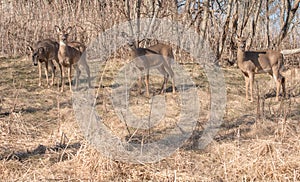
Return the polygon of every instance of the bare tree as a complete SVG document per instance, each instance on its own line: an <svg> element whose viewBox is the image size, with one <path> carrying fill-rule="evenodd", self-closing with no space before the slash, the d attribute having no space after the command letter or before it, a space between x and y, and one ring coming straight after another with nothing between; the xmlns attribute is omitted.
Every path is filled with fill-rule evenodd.
<svg viewBox="0 0 300 182"><path fill-rule="evenodd" d="M294 18L296 13L299 6L300 0L296 0L293 2L293 6L290 0L281 0L284 1L286 3L286 7L285 12L283 9L281 15L281 19L283 19L283 22L280 31L279 35L277 36L275 40L276 40L276 45L279 46L284 38L287 36L290 26ZM284 12L286 13L283 13Z"/></svg>
<svg viewBox="0 0 300 182"><path fill-rule="evenodd" d="M270 25L270 21L269 6L269 0L266 0L265 5L266 13L266 17L265 15L266 19L266 47L269 48L270 48L270 41L271 43L270 38L270 33L269 29Z"/></svg>
<svg viewBox="0 0 300 182"><path fill-rule="evenodd" d="M128 20L134 21L135 26L131 27L130 34L135 34L136 44L139 44L143 38L155 31L155 25L158 18L167 18L185 25L184 29L180 30L172 29L176 32L179 48L183 41L180 32L186 29L193 29L199 33L200 37L209 41L210 45L216 56L220 61L228 58L232 63L235 59L236 49L234 40L232 38L234 34L242 35L246 36L250 34L250 38L248 42L247 49L266 48L270 48L274 45L282 50L295 49L300 46L292 36L297 36L296 26L299 26L299 13L297 14L300 0L268 0L264 1L254 0L245 1L235 0L176 0L172 1L162 0L136 0L112 1L108 0L94 1L74 1L72 4L65 0L60 3L54 3L51 1L41 1L35 2L31 0L22 0L17 2L13 1L3 1L1 7L0 30L2 33L0 36L0 53L6 55L21 55L25 53L25 45L30 44L42 39L53 38L53 29L54 25L66 26L75 26L71 39L80 41L87 45L102 32L119 23ZM151 18L147 30L143 35L139 35L139 18ZM175 57L181 57L181 60L190 60L185 58L186 55L176 47L175 52ZM157 40L148 40L142 41L143 45L136 45L145 47ZM108 41L114 41L117 37L110 37Z"/></svg>

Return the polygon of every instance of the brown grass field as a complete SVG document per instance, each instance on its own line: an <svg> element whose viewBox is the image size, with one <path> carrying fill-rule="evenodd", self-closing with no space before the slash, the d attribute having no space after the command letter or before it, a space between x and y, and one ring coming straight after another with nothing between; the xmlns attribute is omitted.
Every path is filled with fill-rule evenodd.
<svg viewBox="0 0 300 182"><path fill-rule="evenodd" d="M296 75L292 80L290 70L284 73L286 79L288 98L280 102L275 102L274 82L268 75L258 75L256 79L259 86L259 95L255 86L255 102L251 103L245 100L244 78L239 70L235 68L223 68L226 83L227 99L224 121L213 141L205 149L200 150L195 147L209 113L209 84L202 68L196 64L181 64L196 85L201 104L201 111L197 126L193 135L182 147L178 149L170 156L158 162L150 163L133 164L112 160L105 157L92 146L83 136L73 113L71 93L67 88L64 93L58 92L57 86L50 88L43 86L38 88L38 69L26 58L11 59L1 58L0 63L0 173L0 181L300 181L300 71L296 69ZM109 96L111 92L111 86L116 70L125 64L120 60L111 60L106 63L107 65L103 80L102 87L99 87L99 97L96 107L106 125L117 135L124 138L128 135L128 130L115 114ZM167 102L166 111L166 117L158 127L152 129L152 133L158 133L162 135L168 132L168 128L172 128L178 116L179 105L178 92L174 95L169 92L165 94ZM149 99L142 95L137 95L136 90L132 89L131 109L141 115L149 109ZM150 77L150 92L156 92L160 86L162 78ZM136 134L155 140L155 136L139 130ZM260 103L257 102L257 94L261 97ZM47 80L43 79L44 86Z"/></svg>

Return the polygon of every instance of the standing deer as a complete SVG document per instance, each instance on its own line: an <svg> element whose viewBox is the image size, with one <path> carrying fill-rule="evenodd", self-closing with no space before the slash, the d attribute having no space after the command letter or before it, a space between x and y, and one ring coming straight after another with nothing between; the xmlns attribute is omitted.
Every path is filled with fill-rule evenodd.
<svg viewBox="0 0 300 182"><path fill-rule="evenodd" d="M163 93L166 88L169 75L171 76L172 80L172 85L173 95L175 92L175 88L174 73L171 67L171 59L173 59L174 58L171 47L163 44L157 44L148 48L137 48L134 43L132 37L128 36L126 33L122 32L122 36L127 39L128 43L129 46L131 50L130 57L131 60L136 59L135 66L141 71L146 71L146 76L145 80L146 88L146 93L149 98L149 70L152 68L157 68L162 75L164 75L164 81L160 91L160 93ZM139 78L139 91L141 94L141 85L142 87L141 75Z"/></svg>
<svg viewBox="0 0 300 182"><path fill-rule="evenodd" d="M166 60L167 63L170 68L171 68L171 63L174 58L172 47L161 43L157 43L159 44L156 44L147 48L157 53L162 55L164 60ZM163 83L161 90L161 94L165 89L166 91L166 87L168 80L169 74L165 77L164 78L164 85ZM173 77L172 84L173 82L172 87L173 93L175 93L175 90L174 79ZM162 87L165 85L165 88Z"/></svg>
<svg viewBox="0 0 300 182"><path fill-rule="evenodd" d="M59 44L55 41L49 39L45 39L45 40L38 41L34 46L34 48L33 48L30 46L28 46L28 50L30 51L30 55L31 55L34 66L37 66L38 64L39 72L39 86L43 85L42 84L41 82L42 72L42 63L45 63L45 72L47 83L48 87L49 86L48 75L48 64L50 64L52 72L52 81L50 85L52 86L54 82L55 72L55 67L53 63L53 59L54 60L58 63L60 69L60 73L62 71L61 66L59 63L58 56L58 50ZM61 85L61 80L60 83Z"/></svg>
<svg viewBox="0 0 300 182"><path fill-rule="evenodd" d="M64 88L64 67L67 67L68 71L68 78L69 82L70 90L72 93L71 78L71 73L72 65L76 71L75 84L76 90L78 87L78 80L81 73L81 71L79 68L78 63L85 67L86 73L87 71L88 81L89 87L91 87L90 76L90 70L85 58L85 56L81 57L83 55L86 48L83 44L76 42L68 42L68 37L72 29L72 27L68 27L66 30L62 30L57 26L54 27L59 35L59 45L58 56L59 62L62 66L62 83L61 92L63 92Z"/></svg>
<svg viewBox="0 0 300 182"><path fill-rule="evenodd" d="M247 38L237 36L237 46L238 44L237 58L238 66L244 75L245 79L246 91L246 98L248 101L248 88L250 82L250 87L251 103L253 100L253 86L255 74L266 73L270 74L274 79L276 83L276 101L279 101L279 95L281 85L282 87L284 97L285 95L285 79L280 72L283 67L283 55L278 51L269 50L265 51L245 51L245 47Z"/></svg>

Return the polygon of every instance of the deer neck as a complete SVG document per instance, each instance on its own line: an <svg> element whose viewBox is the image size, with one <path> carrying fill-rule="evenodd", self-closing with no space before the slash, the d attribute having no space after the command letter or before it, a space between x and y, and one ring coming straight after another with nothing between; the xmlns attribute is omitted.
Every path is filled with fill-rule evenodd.
<svg viewBox="0 0 300 182"><path fill-rule="evenodd" d="M59 43L59 52L62 54L66 54L67 52L67 44L65 42L61 41Z"/></svg>
<svg viewBox="0 0 300 182"><path fill-rule="evenodd" d="M66 43L64 41L60 40L60 42L59 42L61 46L66 46Z"/></svg>
<svg viewBox="0 0 300 182"><path fill-rule="evenodd" d="M240 48L238 48L237 55L237 60L238 66L242 65L245 59L245 50L243 50Z"/></svg>
<svg viewBox="0 0 300 182"><path fill-rule="evenodd" d="M131 45L129 47L131 51L131 57L134 58L138 57L139 56L138 49L135 47L137 46Z"/></svg>

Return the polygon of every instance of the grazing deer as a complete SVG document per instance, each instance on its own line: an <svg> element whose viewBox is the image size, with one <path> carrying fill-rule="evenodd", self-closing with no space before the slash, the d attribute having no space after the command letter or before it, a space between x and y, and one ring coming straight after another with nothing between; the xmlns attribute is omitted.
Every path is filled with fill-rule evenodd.
<svg viewBox="0 0 300 182"><path fill-rule="evenodd" d="M83 44L76 42L68 42L68 37L72 29L72 27L68 27L66 30L62 30L57 26L54 27L59 35L59 45L58 56L59 62L62 66L62 83L61 92L63 92L64 86L64 67L68 67L68 77L70 89L70 91L72 91L71 80L71 73L72 65L76 71L75 84L76 90L78 87L78 80L81 73L81 71L79 68L78 63L85 67L86 73L87 71L88 81L89 87L91 87L90 76L90 70L85 58L85 56L81 57L83 55L86 48Z"/></svg>
<svg viewBox="0 0 300 182"><path fill-rule="evenodd" d="M131 60L136 59L135 66L141 71L146 71L146 76L145 80L146 88L146 93L149 98L149 70L152 68L157 68L162 75L164 75L164 82L160 91L160 93L163 93L166 88L169 75L171 76L172 80L172 85L173 93L175 93L175 88L174 73L171 67L171 59L173 59L174 58L171 47L163 44L157 44L148 48L137 48L134 43L133 39L129 36L126 33L122 32L122 36L127 39L129 47L130 47L131 51ZM141 75L139 78L139 91L141 94Z"/></svg>
<svg viewBox="0 0 300 182"><path fill-rule="evenodd" d="M48 75L48 64L50 64L52 71L52 81L50 85L52 86L54 83L55 71L55 67L53 63L53 59L54 60L58 63L60 69L60 73L62 71L61 66L59 63L58 56L58 50L59 44L55 41L49 39L45 39L45 40L38 41L32 49L31 45L26 48L30 51L29 54L31 55L34 67L38 65L39 71L39 86L43 85L42 84L41 82L42 72L42 63L45 63L45 72L47 83L48 87L49 86ZM61 80L60 83L61 85Z"/></svg>
<svg viewBox="0 0 300 182"><path fill-rule="evenodd" d="M279 101L279 96L280 86L282 86L283 96L285 96L285 79L280 72L283 67L283 55L278 51L269 50L265 51L245 51L245 47L247 38L237 36L237 46L238 44L237 57L238 66L243 73L245 78L246 92L246 98L248 101L248 88L250 82L250 87L251 103L253 100L253 86L255 74L266 73L270 74L274 79L276 83L276 101Z"/></svg>

